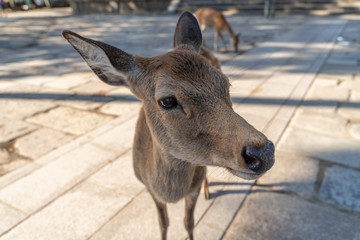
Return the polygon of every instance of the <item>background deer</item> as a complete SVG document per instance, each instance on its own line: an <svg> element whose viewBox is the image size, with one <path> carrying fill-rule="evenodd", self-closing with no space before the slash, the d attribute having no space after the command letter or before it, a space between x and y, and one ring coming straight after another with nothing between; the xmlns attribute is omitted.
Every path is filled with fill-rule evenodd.
<svg viewBox="0 0 360 240"><path fill-rule="evenodd" d="M223 15L219 12L213 9L209 8L199 8L194 14L196 18L197 19L201 29L203 31L207 28L211 28L215 30L214 45L214 50L218 52L218 36L221 39L226 51L227 51L227 49L225 41L221 33L221 31L225 30L228 34L229 36L235 52L238 52L239 34L235 35L232 30L230 26Z"/></svg>
<svg viewBox="0 0 360 240"><path fill-rule="evenodd" d="M202 42L201 32L197 22L191 13L186 12L180 18L177 24L174 36L174 49L166 54L155 57L145 58L129 54L105 43L85 38L75 33L64 30L63 35L78 52L102 81L112 85L126 85L142 101L143 105L140 111L136 129L133 150L133 163L135 174L140 181L146 186L157 207L162 239L166 239L166 235L169 222L166 205L185 198L185 217L184 222L190 238L193 239L194 217L195 205L201 188L201 184L206 178L206 165L221 166L237 176L248 179L255 179L270 169L274 162L274 145L263 135L233 111L229 91L229 81L225 75L213 68L207 60L198 53Z"/></svg>

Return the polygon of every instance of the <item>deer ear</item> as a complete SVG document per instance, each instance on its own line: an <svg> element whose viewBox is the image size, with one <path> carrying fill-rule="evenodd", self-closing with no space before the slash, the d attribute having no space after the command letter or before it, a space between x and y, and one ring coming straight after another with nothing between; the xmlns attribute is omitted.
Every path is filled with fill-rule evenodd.
<svg viewBox="0 0 360 240"><path fill-rule="evenodd" d="M184 45L191 46L194 50L198 52L201 46L202 42L202 35L198 22L194 16L189 12L184 12L180 17L177 24L174 35L174 47L176 47L180 45Z"/></svg>
<svg viewBox="0 0 360 240"><path fill-rule="evenodd" d="M112 85L125 85L129 87L130 83L130 79L138 72L139 68L136 62L135 57L117 48L102 42L96 41L91 39L85 38L73 32L64 30L62 34L64 37L81 56L85 60L89 66L100 79L106 83Z"/></svg>

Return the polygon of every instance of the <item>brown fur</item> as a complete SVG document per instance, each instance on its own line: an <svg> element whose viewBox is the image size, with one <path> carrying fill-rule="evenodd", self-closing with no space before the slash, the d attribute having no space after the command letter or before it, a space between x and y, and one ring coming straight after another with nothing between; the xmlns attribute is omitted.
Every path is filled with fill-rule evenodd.
<svg viewBox="0 0 360 240"><path fill-rule="evenodd" d="M210 64L215 68L221 71L221 66L219 60L208 50L203 47L201 47L200 50L200 54L209 60Z"/></svg>
<svg viewBox="0 0 360 240"><path fill-rule="evenodd" d="M226 31L228 34L230 38L235 52L238 52L239 34L235 35L232 30L230 26L223 15L219 12L214 9L208 8L199 8L194 14L200 26L202 31L204 31L206 27L207 28L211 28L215 30L214 49L216 51L218 51L218 47L217 40L219 36L226 50L227 50L225 42L221 33L221 31Z"/></svg>
<svg viewBox="0 0 360 240"><path fill-rule="evenodd" d="M69 31L64 31L63 35L102 80L113 85L126 85L143 103L137 124L133 149L133 164L136 177L145 185L153 198L157 208L162 239L166 239L166 235L169 222L165 203L173 203L185 197L185 216L184 223L190 239L193 239L194 215L195 206L200 190L202 181L206 182L206 166L221 166L238 176L249 179L253 179L261 175L271 167L274 161L274 148L264 135L255 129L242 118L233 111L229 91L229 80L225 75L211 66L208 61L199 54L201 42L201 33L195 18L189 13L184 13L180 18L176 29L174 38L175 46L174 50L160 56L149 58L138 57L126 53L109 45L82 37ZM161 105L162 101L170 97L175 98L178 104L168 110Z"/></svg>

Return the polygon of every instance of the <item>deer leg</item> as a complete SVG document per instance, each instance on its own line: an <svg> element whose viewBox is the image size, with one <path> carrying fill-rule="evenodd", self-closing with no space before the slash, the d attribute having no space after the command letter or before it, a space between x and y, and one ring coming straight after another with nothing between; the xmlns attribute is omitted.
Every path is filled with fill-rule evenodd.
<svg viewBox="0 0 360 240"><path fill-rule="evenodd" d="M203 35L204 31L206 27L203 23L201 26L200 24L200 27L202 35ZM205 39L203 36L202 40L202 44L205 48Z"/></svg>
<svg viewBox="0 0 360 240"><path fill-rule="evenodd" d="M201 183L198 188L193 192L185 197L185 213L184 224L189 236L189 240L193 240L193 236L194 222L194 212L196 204L201 188Z"/></svg>
<svg viewBox="0 0 360 240"><path fill-rule="evenodd" d="M219 33L218 33L223 44L226 51L228 51L228 49L227 49L225 41L220 31Z"/></svg>
<svg viewBox="0 0 360 240"><path fill-rule="evenodd" d="M218 51L218 38L219 32L217 31L215 31L214 42L214 50L217 51Z"/></svg>
<svg viewBox="0 0 360 240"><path fill-rule="evenodd" d="M208 181L206 177L205 176L203 183L203 189L204 191L205 199L208 200L210 199L210 194L208 185Z"/></svg>
<svg viewBox="0 0 360 240"><path fill-rule="evenodd" d="M169 227L169 220L167 212L167 207L165 203L160 202L153 197L155 203L157 208L158 218L159 223L161 232L161 238L162 240L166 240L168 225Z"/></svg>

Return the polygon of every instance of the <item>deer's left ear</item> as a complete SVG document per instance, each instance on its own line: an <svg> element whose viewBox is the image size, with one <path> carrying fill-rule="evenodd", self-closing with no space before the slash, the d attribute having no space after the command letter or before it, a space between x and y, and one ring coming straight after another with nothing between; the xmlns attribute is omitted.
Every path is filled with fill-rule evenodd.
<svg viewBox="0 0 360 240"><path fill-rule="evenodd" d="M97 41L83 37L71 31L63 31L63 36L81 56L86 61L89 66L100 79L106 83L113 85L124 85L132 89L133 82L132 81L140 70L140 68L137 63L135 57L113 46Z"/></svg>
<svg viewBox="0 0 360 240"><path fill-rule="evenodd" d="M202 44L202 35L198 22L194 16L189 12L184 12L180 17L177 24L174 35L174 47L176 47L180 45L186 45L192 47L195 51L199 52L199 50Z"/></svg>

